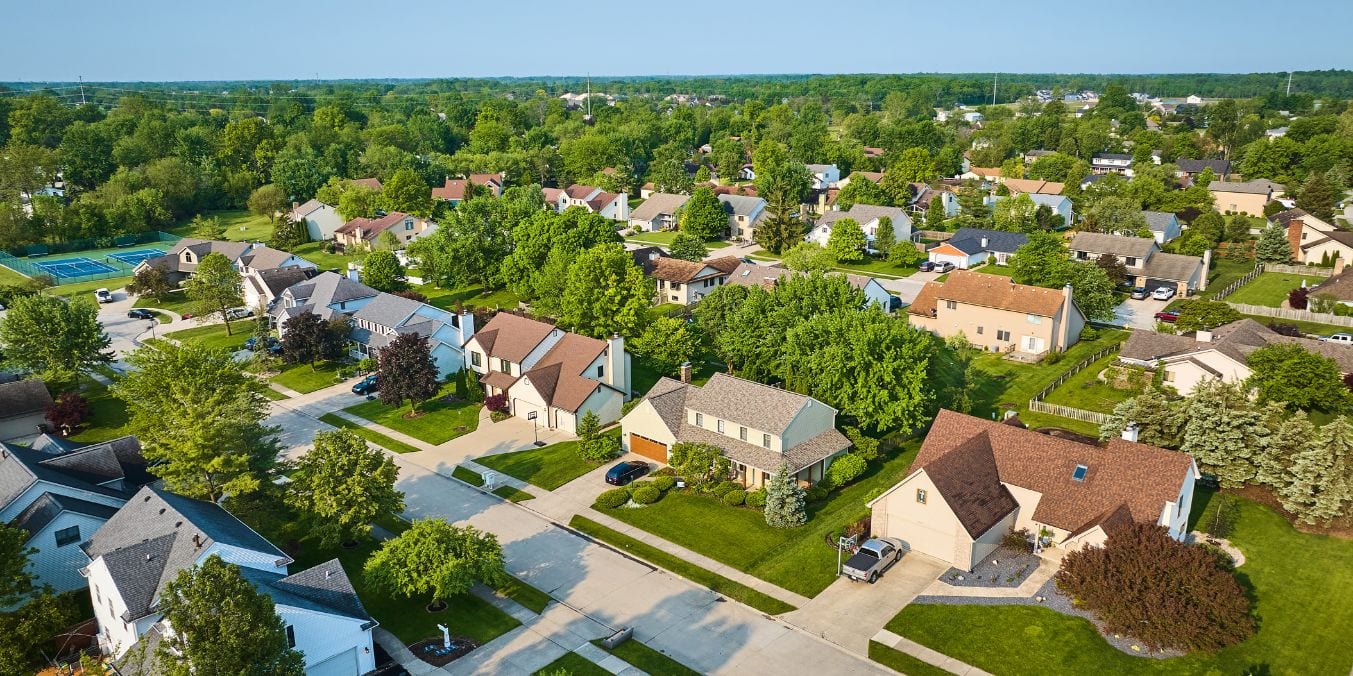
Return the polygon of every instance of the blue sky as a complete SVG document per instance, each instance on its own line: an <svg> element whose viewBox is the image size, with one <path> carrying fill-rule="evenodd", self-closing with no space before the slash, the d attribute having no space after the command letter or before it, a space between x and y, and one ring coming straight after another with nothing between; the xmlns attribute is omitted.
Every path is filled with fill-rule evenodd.
<svg viewBox="0 0 1353 676"><path fill-rule="evenodd" d="M73 0L27 3L21 12L11 10L0 44L0 81L85 79L91 81L436 77L479 76L892 72L1250 72L1353 67L1353 45L1348 39L1353 3L1346 0L1304 0L1281 5L1254 0L1158 2L1040 1L1017 3L976 0L966 2L749 0L642 0L581 2L416 0L393 2L341 0L122 0Z"/></svg>

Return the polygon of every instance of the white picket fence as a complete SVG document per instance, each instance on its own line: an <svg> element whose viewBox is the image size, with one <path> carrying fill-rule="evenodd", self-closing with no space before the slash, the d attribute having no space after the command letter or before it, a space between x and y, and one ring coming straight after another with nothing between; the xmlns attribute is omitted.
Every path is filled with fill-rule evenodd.
<svg viewBox="0 0 1353 676"><path fill-rule="evenodd" d="M1030 400L1027 405L1030 411L1054 415L1099 425L1105 423L1111 416L1104 413L1086 410L1044 402L1039 400Z"/></svg>
<svg viewBox="0 0 1353 676"><path fill-rule="evenodd" d="M1344 327L1353 327L1353 317L1341 316L1332 314L1312 312L1308 310L1298 310L1237 303L1228 303L1229 306L1243 314L1291 320L1320 323Z"/></svg>
<svg viewBox="0 0 1353 676"><path fill-rule="evenodd" d="M1335 271L1331 268L1315 267L1311 266L1267 263L1261 265L1264 271L1291 274L1296 274L1309 276L1332 277Z"/></svg>

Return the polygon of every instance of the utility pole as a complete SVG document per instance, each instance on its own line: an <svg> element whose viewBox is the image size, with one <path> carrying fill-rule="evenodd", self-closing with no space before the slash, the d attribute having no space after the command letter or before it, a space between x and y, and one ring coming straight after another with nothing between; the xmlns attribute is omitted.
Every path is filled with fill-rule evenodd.
<svg viewBox="0 0 1353 676"><path fill-rule="evenodd" d="M1289 72L1289 77L1287 82L1286 91L1286 96L1290 97L1292 80L1292 72Z"/></svg>
<svg viewBox="0 0 1353 676"><path fill-rule="evenodd" d="M81 103L83 106L86 102L85 98L85 94L83 86L83 80L82 76L78 76L81 98ZM1289 93L1290 91L1290 79L1289 81Z"/></svg>
<svg viewBox="0 0 1353 676"><path fill-rule="evenodd" d="M996 103L997 89L997 83L998 73L994 74L993 75L992 105L994 106Z"/></svg>

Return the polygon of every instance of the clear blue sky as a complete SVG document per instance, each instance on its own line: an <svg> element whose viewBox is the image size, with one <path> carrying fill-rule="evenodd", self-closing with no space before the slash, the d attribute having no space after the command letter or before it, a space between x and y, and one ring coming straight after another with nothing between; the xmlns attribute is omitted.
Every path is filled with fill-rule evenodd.
<svg viewBox="0 0 1353 676"><path fill-rule="evenodd" d="M898 0L807 2L800 0L650 0L558 2L531 0L413 0L392 2L341 0L75 0L26 3L21 11L9 11L0 50L0 81L74 80L81 75L88 81L438 77L480 76L890 72L1250 72L1353 67L1353 1L1307 0L1287 3L1203 0L1124 2L1046 0L1018 3L981 0L951 3Z"/></svg>

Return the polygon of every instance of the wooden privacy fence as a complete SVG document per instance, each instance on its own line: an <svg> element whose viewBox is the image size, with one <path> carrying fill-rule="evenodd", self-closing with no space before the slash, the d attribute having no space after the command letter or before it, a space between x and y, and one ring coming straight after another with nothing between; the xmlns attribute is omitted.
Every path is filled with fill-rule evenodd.
<svg viewBox="0 0 1353 676"><path fill-rule="evenodd" d="M1243 314L1275 318L1327 324L1343 327L1353 327L1353 317L1343 316L1325 313L1318 313L1307 310L1298 310L1237 303L1228 303L1229 306Z"/></svg>
<svg viewBox="0 0 1353 676"><path fill-rule="evenodd" d="M1329 277L1333 276L1334 272L1333 268L1327 268L1310 266L1268 263L1262 264L1264 271L1290 274L1296 274L1310 276Z"/></svg>
<svg viewBox="0 0 1353 676"><path fill-rule="evenodd" d="M1103 358L1120 350L1121 342L1101 349L1061 374L1032 398L1028 401L1028 409L1031 411L1059 416L1090 423L1102 424L1110 418L1108 414L1044 402L1045 397L1073 376Z"/></svg>

